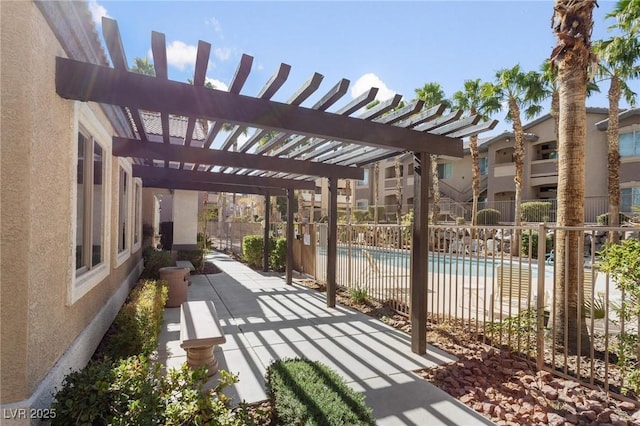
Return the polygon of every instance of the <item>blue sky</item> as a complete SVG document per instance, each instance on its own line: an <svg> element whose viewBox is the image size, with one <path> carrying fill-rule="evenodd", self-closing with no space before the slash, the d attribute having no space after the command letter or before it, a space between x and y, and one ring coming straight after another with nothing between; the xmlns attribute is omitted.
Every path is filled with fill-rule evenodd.
<svg viewBox="0 0 640 426"><path fill-rule="evenodd" d="M252 72L241 93L254 97L283 62L292 66L289 79L272 99L285 102L315 71L325 76L320 89L302 105L310 106L343 77L351 80L350 90L337 107L371 87L380 87L379 97L387 98L398 92L408 101L414 98L414 90L427 82L440 82L448 97L461 88L465 79L494 80L496 71L519 63L524 70L539 70L540 65L549 55L555 43L550 24L553 8L553 1L421 1L413 2L351 1L287 1L233 2L211 1L119 1L89 0L93 18L106 15L118 21L128 62L132 64L135 57L150 57L151 31L165 33L168 48L169 78L180 82L192 77L198 39L211 43L212 49L207 75L217 88L226 88L233 76L243 53L254 56ZM604 18L615 2L600 0L594 12L594 40L608 37L607 27L613 22ZM587 106L607 107L608 81L601 84L601 93L587 100ZM491 134L496 134L511 127L503 120L506 111L494 116L502 122ZM640 93L640 82L634 80L631 87Z"/></svg>

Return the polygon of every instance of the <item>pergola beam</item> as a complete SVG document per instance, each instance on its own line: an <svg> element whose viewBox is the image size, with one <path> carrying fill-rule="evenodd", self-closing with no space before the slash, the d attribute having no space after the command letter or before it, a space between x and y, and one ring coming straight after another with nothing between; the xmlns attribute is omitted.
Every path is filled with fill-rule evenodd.
<svg viewBox="0 0 640 426"><path fill-rule="evenodd" d="M151 142L144 143L139 140L114 137L112 144L113 155L123 157L143 158L232 167L289 173L316 176L332 177L361 180L364 176L364 171L359 168L319 163L306 160L297 160L259 155L185 146L180 145Z"/></svg>
<svg viewBox="0 0 640 426"><path fill-rule="evenodd" d="M185 183L190 182L224 183L228 184L245 185L253 185L261 187L278 188L309 189L315 189L315 181L285 179L271 178L210 172L178 169L163 167L154 167L150 166L132 165L133 176L145 179L153 179L160 180L164 179L172 181Z"/></svg>
<svg viewBox="0 0 640 426"><path fill-rule="evenodd" d="M286 196L286 190L279 188L264 188L252 186L205 182L186 182L174 181L170 179L143 179L143 187L170 189L177 189L211 192L239 193L244 194L271 195Z"/></svg>
<svg viewBox="0 0 640 426"><path fill-rule="evenodd" d="M324 112L278 102L245 96L123 71L61 57L56 57L56 91L63 98L84 101L90 101L169 113L185 116L194 116L213 121L223 121L237 124L310 136L384 148L393 148L399 151L407 150L459 157L463 156L462 140L453 140L446 136L418 132L408 129L336 114Z"/></svg>

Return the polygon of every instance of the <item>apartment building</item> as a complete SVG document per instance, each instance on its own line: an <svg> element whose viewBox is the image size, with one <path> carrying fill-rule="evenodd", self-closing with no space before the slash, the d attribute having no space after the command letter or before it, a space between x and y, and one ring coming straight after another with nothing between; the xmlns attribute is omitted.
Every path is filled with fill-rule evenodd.
<svg viewBox="0 0 640 426"><path fill-rule="evenodd" d="M553 118L548 114L524 125L525 137L525 158L522 197L522 201L548 200L555 206L558 177L557 140ZM513 222L513 204L515 197L515 164L513 160L513 132L504 132L496 136L479 140L480 190L480 208L493 208L501 211L501 219L506 222ZM378 174L373 164L365 174L365 180L353 182L353 196L352 205L354 209L363 209L375 204L374 192L378 187L378 204L385 207L387 219L395 216L399 183L402 189L402 213L406 212L413 205L413 159L410 154L378 162ZM608 211L607 156L607 140L608 110L604 108L587 108L587 135L586 158L587 179L585 207L586 221L595 223L597 216ZM465 142L464 158L437 157L437 168L440 196L440 213L449 219L464 217L468 220L471 216L472 186L472 162L467 142ZM640 108L622 111L619 118L621 168L620 173L621 195L621 211L630 213L633 205L640 205ZM549 221L556 220L553 213Z"/></svg>

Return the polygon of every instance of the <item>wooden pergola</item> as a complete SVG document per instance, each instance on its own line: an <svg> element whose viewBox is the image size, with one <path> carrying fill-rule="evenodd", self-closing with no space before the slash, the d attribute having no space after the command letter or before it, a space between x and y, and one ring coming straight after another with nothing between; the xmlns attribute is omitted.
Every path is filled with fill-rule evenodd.
<svg viewBox="0 0 640 426"><path fill-rule="evenodd" d="M428 214L428 175L430 154L463 157L462 138L495 128L496 121L480 123L480 115L462 118L462 111L444 114L445 105L425 109L421 100L399 108L400 95L360 112L376 98L376 87L331 112L330 108L346 94L350 81L341 79L310 107L301 106L320 86L323 76L316 73L283 103L270 100L287 79L291 67L283 63L255 98L240 93L250 73L253 57L244 54L227 92L204 87L211 45L200 40L192 84L168 80L165 34L153 32L151 40L155 77L130 72L116 21L103 17L102 29L113 66L89 63L61 57L56 57L56 91L61 97L85 102L89 101L121 107L130 119L131 133L113 137L113 155L134 158L133 175L141 178L145 187L263 194L268 203L269 195L286 194L288 200L286 280L291 284L293 265L293 210L294 190L315 189L315 179L325 176L329 181L328 259L327 264L327 307L334 307L336 296L337 179L363 179L363 166L407 152L414 154L414 222L412 243L411 286L412 352L423 354L426 350L426 302ZM160 116L161 135L151 134L141 117L147 111ZM172 116L186 117L187 125L182 138L171 134L169 122ZM194 131L200 119L212 122L205 137L194 139ZM228 135L219 149L212 148L213 141L223 128ZM242 146L237 146L239 137L247 129L256 129ZM268 205L265 220L268 224Z"/></svg>

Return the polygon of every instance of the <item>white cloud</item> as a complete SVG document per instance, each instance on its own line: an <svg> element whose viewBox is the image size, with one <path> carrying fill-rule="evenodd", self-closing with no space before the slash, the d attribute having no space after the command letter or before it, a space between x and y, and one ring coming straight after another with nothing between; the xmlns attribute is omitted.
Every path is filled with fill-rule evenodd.
<svg viewBox="0 0 640 426"><path fill-rule="evenodd" d="M357 79L351 89L351 95L353 99L370 90L371 87L376 87L379 89L376 96L377 100L384 101L393 97L397 93L389 88L379 77L372 73L367 73Z"/></svg>
<svg viewBox="0 0 640 426"><path fill-rule="evenodd" d="M214 47L214 55L221 61L228 61L231 56L232 50L229 48L216 47L215 49Z"/></svg>
<svg viewBox="0 0 640 426"><path fill-rule="evenodd" d="M183 71L188 67L193 68L195 64L197 52L197 47L193 45L188 45L181 41L177 40L170 43L167 47L167 63Z"/></svg>
<svg viewBox="0 0 640 426"><path fill-rule="evenodd" d="M216 34L221 38L223 38L223 35L222 28L219 21L214 17L211 17L205 21L207 25L208 25L212 26Z"/></svg>
<svg viewBox="0 0 640 426"><path fill-rule="evenodd" d="M227 84L219 80L207 77L205 81L212 84L213 85L215 89L219 90L228 91L228 87Z"/></svg>
<svg viewBox="0 0 640 426"><path fill-rule="evenodd" d="M89 10L91 14L92 19L97 26L101 26L102 20L101 20L103 16L110 17L105 7L98 4L97 0L90 0L88 3Z"/></svg>

